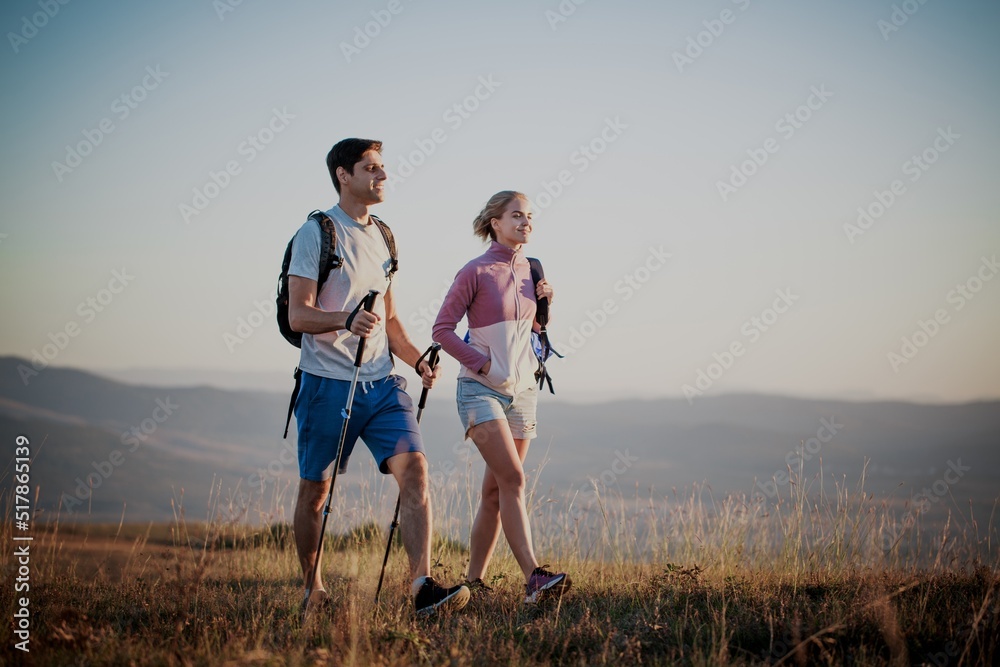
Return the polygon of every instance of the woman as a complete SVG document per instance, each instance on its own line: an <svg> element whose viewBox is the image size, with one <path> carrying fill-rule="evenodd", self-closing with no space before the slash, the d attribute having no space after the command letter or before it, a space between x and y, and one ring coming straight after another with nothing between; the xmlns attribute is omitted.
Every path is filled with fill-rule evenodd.
<svg viewBox="0 0 1000 667"><path fill-rule="evenodd" d="M473 223L474 234L491 244L487 251L461 268L443 303L433 329L433 339L461 363L457 392L458 409L468 437L474 441L487 465L483 481L481 503L472 528L468 580L473 591L489 590L481 580L494 550L501 524L512 552L526 579L526 603L533 603L546 596L560 594L570 587L570 578L564 573L552 573L540 566L534 555L524 497L525 477L522 465L531 439L535 438L537 391L534 374L538 364L531 346L537 298L553 298L553 289L544 279L534 288L527 259L521 250L532 232L531 204L521 192L503 191L492 196ZM455 334L456 325L467 315L469 326L468 344Z"/></svg>

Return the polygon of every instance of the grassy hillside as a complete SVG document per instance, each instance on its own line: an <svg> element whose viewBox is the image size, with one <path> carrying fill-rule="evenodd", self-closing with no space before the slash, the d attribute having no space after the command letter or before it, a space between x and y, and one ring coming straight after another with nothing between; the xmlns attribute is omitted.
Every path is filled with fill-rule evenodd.
<svg viewBox="0 0 1000 667"><path fill-rule="evenodd" d="M216 496L208 523L189 523L181 506L170 524L98 524L68 521L34 525L30 576L31 656L22 664L43 665L632 665L818 665L994 665L1000 658L1000 559L997 526L987 520L970 531L948 527L933 536L933 552L920 553L919 524L899 530L885 504L860 490L838 489L828 496L795 479L797 493L766 509L732 496L706 505L695 495L666 514L636 498L594 498L594 512L556 513L544 497L532 494L530 509L539 556L572 574L575 586L563 599L535 608L520 604L523 581L503 544L487 576L495 591L460 611L420 620L411 613L404 553L394 549L380 605L372 606L384 545L385 522L372 505L349 504L338 494L327 542L325 580L335 600L331 609L302 624L300 578L287 524L255 528L227 518L226 500ZM468 554L460 540L437 538L432 556L434 575L446 582L461 580ZM0 644L5 662L22 663L10 622L0 626ZM10 579L0 590L0 612L12 619L15 602ZM0 531L0 547L5 563L15 563L11 526ZM437 509L464 502L435 491Z"/></svg>
<svg viewBox="0 0 1000 667"><path fill-rule="evenodd" d="M294 496L295 450L277 437L285 397L193 388L168 390L131 387L51 368L32 381L32 390L0 382L0 430L10 444L18 433L31 438L31 558L23 576L17 526L0 525L0 555L5 568L0 594L0 665L311 665L316 664L449 665L731 665L990 665L1000 663L1000 535L997 518L1000 416L996 403L943 406L802 401L769 397L721 397L689 406L676 401L578 406L542 405L547 433L528 453L528 505L538 557L572 574L575 586L561 602L533 609L520 604L521 576L502 541L488 578L496 591L461 612L420 620L411 613L404 554L395 550L379 607L372 605L396 485L375 472L363 448L337 486L325 572L334 607L304 626L299 619L300 578L287 524ZM440 396L424 416L435 518L434 575L450 583L464 574L470 517L477 505L480 458L456 437L453 405ZM841 425L812 458L790 456L826 419ZM14 517L12 458L0 473L0 510L7 521ZM28 599L31 654L15 650L21 596ZM86 501L69 509L59 500L89 477L95 486ZM157 399L180 406L166 419L154 422ZM127 444L128 433L147 422L151 429L135 447Z"/></svg>

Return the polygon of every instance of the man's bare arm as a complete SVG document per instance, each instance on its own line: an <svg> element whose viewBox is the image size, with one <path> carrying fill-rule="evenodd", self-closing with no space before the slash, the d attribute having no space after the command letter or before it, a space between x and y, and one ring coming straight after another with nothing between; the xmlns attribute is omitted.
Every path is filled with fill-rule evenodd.
<svg viewBox="0 0 1000 667"><path fill-rule="evenodd" d="M345 329L349 313L342 311L324 311L317 306L316 300L318 283L313 280L297 276L289 276L289 324L294 331L315 335ZM364 310L356 315L351 328L352 333L365 336L379 321L378 315Z"/></svg>

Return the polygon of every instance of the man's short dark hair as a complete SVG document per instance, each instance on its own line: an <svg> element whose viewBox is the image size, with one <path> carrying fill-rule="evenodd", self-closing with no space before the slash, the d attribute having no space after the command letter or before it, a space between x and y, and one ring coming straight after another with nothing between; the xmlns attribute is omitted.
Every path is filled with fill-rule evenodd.
<svg viewBox="0 0 1000 667"><path fill-rule="evenodd" d="M338 167L342 167L349 173L353 175L354 165L360 161L365 153L372 150L381 153L383 142L376 140L353 138L349 138L336 143L331 149L327 156L327 164L331 178L338 194L342 191L336 173Z"/></svg>

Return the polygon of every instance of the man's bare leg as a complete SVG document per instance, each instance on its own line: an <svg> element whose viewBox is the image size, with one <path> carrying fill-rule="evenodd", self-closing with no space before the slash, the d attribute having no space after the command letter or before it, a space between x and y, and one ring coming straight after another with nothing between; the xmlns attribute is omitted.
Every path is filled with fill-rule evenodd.
<svg viewBox="0 0 1000 667"><path fill-rule="evenodd" d="M294 537L302 571L305 591L314 591L310 599L326 598L322 577L321 563L317 562L317 558L322 520L322 511L329 491L331 480L316 482L300 478L293 520ZM311 584L308 580L310 573L314 574ZM317 591L324 591L318 595Z"/></svg>
<svg viewBox="0 0 1000 667"><path fill-rule="evenodd" d="M407 452L388 458L387 464L399 487L400 493L400 534L409 560L411 580L430 575L430 563L432 513L429 495L427 462L423 454L418 452Z"/></svg>

